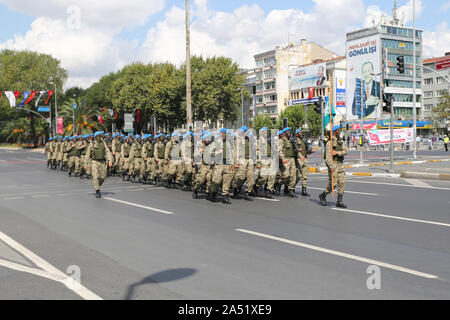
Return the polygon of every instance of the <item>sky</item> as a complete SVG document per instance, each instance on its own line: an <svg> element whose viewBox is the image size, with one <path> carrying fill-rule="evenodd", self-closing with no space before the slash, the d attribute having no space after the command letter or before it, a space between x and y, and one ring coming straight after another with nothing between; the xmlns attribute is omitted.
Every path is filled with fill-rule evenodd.
<svg viewBox="0 0 450 320"><path fill-rule="evenodd" d="M179 65L185 62L185 0L39 0L38 5L35 0L0 0L0 49L28 50L49 54L58 59L69 75L65 88L76 86L87 88L106 74L117 71L126 65L138 61L146 63L171 62ZM207 56L222 55L230 57L243 68L254 67L253 55L296 40L305 39L316 42L339 55L345 55L345 33L369 26L382 15L392 16L393 0L226 0L190 0L191 40L192 54ZM450 0L416 0L416 28L424 30L424 57L442 56L450 50ZM412 26L412 0L398 0L400 17L405 17L405 26Z"/></svg>

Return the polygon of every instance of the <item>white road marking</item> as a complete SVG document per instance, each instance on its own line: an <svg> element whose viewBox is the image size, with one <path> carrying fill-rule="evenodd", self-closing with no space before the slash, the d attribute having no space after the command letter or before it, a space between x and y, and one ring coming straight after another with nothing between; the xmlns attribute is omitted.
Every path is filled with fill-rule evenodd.
<svg viewBox="0 0 450 320"><path fill-rule="evenodd" d="M255 197L254 199L266 201L276 202L280 202L280 200L278 199L266 199L268 198Z"/></svg>
<svg viewBox="0 0 450 320"><path fill-rule="evenodd" d="M8 197L4 198L4 200L18 200L26 198L24 197Z"/></svg>
<svg viewBox="0 0 450 320"><path fill-rule="evenodd" d="M50 198L50 195L35 195L33 196L31 197L33 198Z"/></svg>
<svg viewBox="0 0 450 320"><path fill-rule="evenodd" d="M429 224L447 227L450 227L450 224L438 222L430 221L415 219L400 217L383 214L366 212L362 211L353 210L337 208L332 208L332 210L345 212L352 213L367 215L381 217L392 219L401 220L412 222L416 222L420 223Z"/></svg>
<svg viewBox="0 0 450 320"><path fill-rule="evenodd" d="M420 187L424 187L428 188L432 187L432 186L428 184L421 180L415 179L402 179L405 181L409 183L414 186Z"/></svg>
<svg viewBox="0 0 450 320"><path fill-rule="evenodd" d="M35 161L45 161L45 160L43 157L42 159L36 158L30 158L28 157L25 159Z"/></svg>
<svg viewBox="0 0 450 320"><path fill-rule="evenodd" d="M27 272L47 278L64 284L68 289L73 291L85 300L102 300L100 297L79 283L73 286L73 279L50 264L5 234L0 231L0 240L33 262L37 266L43 270L31 268L3 260L0 260L0 265L18 271Z"/></svg>
<svg viewBox="0 0 450 320"><path fill-rule="evenodd" d="M337 256L365 263L372 265L375 265L406 273L430 279L439 279L439 277L434 275L425 273L418 271L387 263L354 255L349 254L316 246L311 245L278 237L265 234L243 229L236 229L236 231L253 235L269 239L274 240L293 245Z"/></svg>
<svg viewBox="0 0 450 320"><path fill-rule="evenodd" d="M379 194L369 193L357 192L351 191L347 191L346 189L345 193L354 194L364 195L373 196L379 196ZM318 188L308 187L308 189L316 190L320 190L322 191L325 189L323 188ZM296 189L301 189L301 187L296 187Z"/></svg>
<svg viewBox="0 0 450 320"><path fill-rule="evenodd" d="M387 183L375 182L363 181L351 180L347 180L347 182L352 182L356 183L369 184L383 185L394 186L408 187L415 188L421 188L430 189L443 190L450 191L450 188L432 187L431 185L430 187L418 186L403 184L397 184Z"/></svg>
<svg viewBox="0 0 450 320"><path fill-rule="evenodd" d="M169 215L175 214L173 212L165 211L163 210L150 207L137 204L125 201L115 199L107 197L103 198L106 200L113 201L119 203L128 205L144 209L161 213Z"/></svg>

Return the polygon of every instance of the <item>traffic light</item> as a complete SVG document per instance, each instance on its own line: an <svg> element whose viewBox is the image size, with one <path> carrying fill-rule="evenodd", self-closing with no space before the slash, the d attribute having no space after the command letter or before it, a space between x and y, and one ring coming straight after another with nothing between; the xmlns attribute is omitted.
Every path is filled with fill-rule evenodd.
<svg viewBox="0 0 450 320"><path fill-rule="evenodd" d="M321 98L320 96L319 101L314 103L315 107L314 109L320 116L322 113L322 96Z"/></svg>
<svg viewBox="0 0 450 320"><path fill-rule="evenodd" d="M392 94L386 93L384 94L383 103L383 112L391 113L392 108L393 96Z"/></svg>
<svg viewBox="0 0 450 320"><path fill-rule="evenodd" d="M404 74L405 72L404 56L398 56L397 59L397 69L399 74Z"/></svg>
<svg viewBox="0 0 450 320"><path fill-rule="evenodd" d="M283 118L283 128L287 128L288 126L288 119L287 118Z"/></svg>

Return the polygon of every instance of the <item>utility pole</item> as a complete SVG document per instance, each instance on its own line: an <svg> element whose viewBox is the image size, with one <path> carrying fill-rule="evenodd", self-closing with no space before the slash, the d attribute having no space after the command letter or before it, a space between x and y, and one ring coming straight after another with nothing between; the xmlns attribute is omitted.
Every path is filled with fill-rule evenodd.
<svg viewBox="0 0 450 320"><path fill-rule="evenodd" d="M361 77L361 112L360 131L360 137L362 144L361 142L360 149L360 163L363 164L363 154L364 138L363 140L364 132L363 126L364 122L364 81Z"/></svg>
<svg viewBox="0 0 450 320"><path fill-rule="evenodd" d="M416 142L417 126L417 121L416 100L416 37L415 16L415 0L413 0L413 151L414 149L413 154L414 159L417 159L417 146Z"/></svg>
<svg viewBox="0 0 450 320"><path fill-rule="evenodd" d="M186 100L187 104L187 131L192 127L192 112L191 89L191 69L190 46L190 31L189 8L189 0L186 0L186 56L186 84L187 96Z"/></svg>

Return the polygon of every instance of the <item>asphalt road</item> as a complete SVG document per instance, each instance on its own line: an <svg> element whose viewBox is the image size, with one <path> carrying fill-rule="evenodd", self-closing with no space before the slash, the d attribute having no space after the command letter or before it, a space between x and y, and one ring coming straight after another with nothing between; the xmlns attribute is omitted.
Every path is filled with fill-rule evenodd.
<svg viewBox="0 0 450 320"><path fill-rule="evenodd" d="M20 151L0 151L0 299L286 299L450 299L450 182L371 178L352 178L347 181L347 192L344 198L351 211L335 210L333 199L326 208L318 205L318 195L328 182L325 175L310 175L310 198L290 199L281 196L277 201L257 200L250 202L235 199L231 206L220 203L212 204L204 199L194 200L190 193L122 182L119 178L110 178L103 189L104 197L100 200L95 199L91 181L69 178L67 174L46 169L43 154ZM380 289L369 290L367 283L377 283L368 272L375 265L380 266ZM66 286L70 275L79 277L82 286Z"/></svg>

